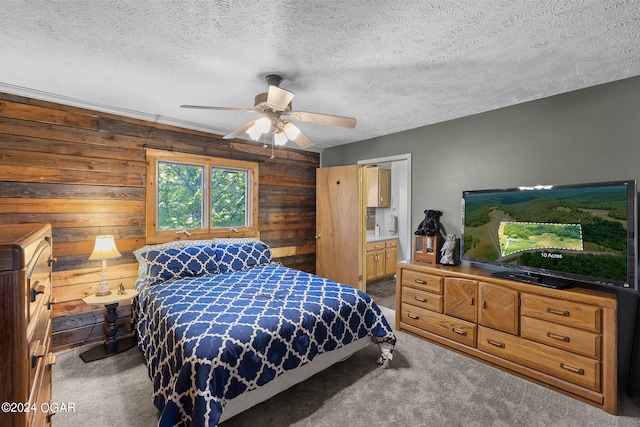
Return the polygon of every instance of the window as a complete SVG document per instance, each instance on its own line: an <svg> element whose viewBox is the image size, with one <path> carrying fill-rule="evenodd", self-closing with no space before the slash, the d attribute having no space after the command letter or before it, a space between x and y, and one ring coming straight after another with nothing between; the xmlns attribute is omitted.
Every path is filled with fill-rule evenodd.
<svg viewBox="0 0 640 427"><path fill-rule="evenodd" d="M238 237L257 236L258 188L258 163L165 151L147 148L146 152L147 162L147 244L175 240L177 233L193 234L200 238L231 236Z"/></svg>

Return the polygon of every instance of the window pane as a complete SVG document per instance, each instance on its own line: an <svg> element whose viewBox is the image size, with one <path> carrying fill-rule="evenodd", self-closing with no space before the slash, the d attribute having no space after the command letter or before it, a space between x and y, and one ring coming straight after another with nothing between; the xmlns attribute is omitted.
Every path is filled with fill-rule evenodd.
<svg viewBox="0 0 640 427"><path fill-rule="evenodd" d="M247 221L247 195L248 173L244 170L225 169L212 167L211 172L211 228L232 227L241 227L248 226Z"/></svg>
<svg viewBox="0 0 640 427"><path fill-rule="evenodd" d="M196 229L203 228L203 183L204 167L191 165L163 162L158 162L158 230L181 229Z"/></svg>

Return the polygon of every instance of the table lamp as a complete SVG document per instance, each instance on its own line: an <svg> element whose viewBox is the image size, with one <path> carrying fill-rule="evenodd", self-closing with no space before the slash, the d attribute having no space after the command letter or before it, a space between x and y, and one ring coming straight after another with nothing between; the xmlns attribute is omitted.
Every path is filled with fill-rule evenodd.
<svg viewBox="0 0 640 427"><path fill-rule="evenodd" d="M89 260L101 260L102 264L101 279L96 296L101 296L110 295L111 293L106 275L106 259L114 259L120 257L121 255L116 247L113 236L110 235L96 236L95 245L93 251L89 257Z"/></svg>

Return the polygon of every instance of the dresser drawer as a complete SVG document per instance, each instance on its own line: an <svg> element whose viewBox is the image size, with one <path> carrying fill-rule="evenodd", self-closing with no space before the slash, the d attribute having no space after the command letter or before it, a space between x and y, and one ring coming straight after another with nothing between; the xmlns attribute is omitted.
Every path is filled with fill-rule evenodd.
<svg viewBox="0 0 640 427"><path fill-rule="evenodd" d="M415 306L404 303L401 306L401 322L403 322L471 347L475 347L476 343L476 325L470 322L451 317Z"/></svg>
<svg viewBox="0 0 640 427"><path fill-rule="evenodd" d="M402 302L405 303L417 306L440 313L443 313L443 296L441 295L405 286L402 287Z"/></svg>
<svg viewBox="0 0 640 427"><path fill-rule="evenodd" d="M366 243L366 250L367 252L371 251L380 250L385 248L385 242L383 241L374 241L376 242L372 242Z"/></svg>
<svg viewBox="0 0 640 427"><path fill-rule="evenodd" d="M521 338L479 326L478 335L478 349L483 351L550 375L597 392L601 391L601 367L600 362L592 359L542 344L525 340Z"/></svg>
<svg viewBox="0 0 640 427"><path fill-rule="evenodd" d="M44 306L37 318L33 335L30 337L28 346L29 350L28 354L23 357L28 357L29 375L29 387L32 387L38 370L38 363L41 359L45 359L50 350L51 324L50 313Z"/></svg>
<svg viewBox="0 0 640 427"><path fill-rule="evenodd" d="M31 341L33 336L38 333L36 331L39 327L42 331L42 317L51 317L51 307L50 303L51 299L51 284L47 283L45 287L39 290L43 292L37 295L35 301L30 303L29 307L30 313L26 331L28 339Z"/></svg>
<svg viewBox="0 0 640 427"><path fill-rule="evenodd" d="M552 322L587 330L598 333L601 331L601 309L595 306L541 296L537 295L521 294L521 315L546 320Z"/></svg>
<svg viewBox="0 0 640 427"><path fill-rule="evenodd" d="M27 277L27 299L29 302L29 322L33 319L38 309L46 301L48 301L51 286L50 277L50 273L51 269L50 265L52 257L51 250L51 245L46 241L42 241L35 250L34 257L26 267Z"/></svg>
<svg viewBox="0 0 640 427"><path fill-rule="evenodd" d="M39 359L37 366L38 373L36 377L36 383L31 387L29 401L30 407L34 407L38 410L29 412L27 421L27 425L42 427L51 424L51 415L54 413L51 409L52 393L52 367L55 363L55 355L49 352L46 357Z"/></svg>
<svg viewBox="0 0 640 427"><path fill-rule="evenodd" d="M521 320L521 330L520 334L522 337L563 349L595 359L600 359L601 355L601 336L595 333L569 327L555 323L524 316Z"/></svg>
<svg viewBox="0 0 640 427"><path fill-rule="evenodd" d="M394 248L398 247L398 240L396 239L392 240L389 240L385 241L385 248Z"/></svg>
<svg viewBox="0 0 640 427"><path fill-rule="evenodd" d="M45 412L50 407L51 401L51 367L55 364L56 358L54 354L48 350L51 348L51 341L50 336L47 336L47 340L44 344L47 349L45 356L38 358L36 362L36 374L34 381L29 390L29 407L38 408L34 411L30 411L27 415L27 425L36 426L45 426L51 423L51 411Z"/></svg>
<svg viewBox="0 0 640 427"><path fill-rule="evenodd" d="M443 294L443 278L439 276L423 273L411 270L403 269L402 272L402 285L408 286L440 294Z"/></svg>

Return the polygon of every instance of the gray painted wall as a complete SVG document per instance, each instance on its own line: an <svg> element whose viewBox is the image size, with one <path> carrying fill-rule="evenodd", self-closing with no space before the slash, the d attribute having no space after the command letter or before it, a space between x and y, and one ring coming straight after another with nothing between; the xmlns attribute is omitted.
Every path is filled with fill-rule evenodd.
<svg viewBox="0 0 640 427"><path fill-rule="evenodd" d="M630 179L640 180L640 76L602 85L394 134L324 150L321 155L321 167L352 164L362 159L390 156L406 153L412 153L412 221L414 230L422 219L424 209L437 209L443 212L442 221L447 233L460 235L460 203L462 190L503 188L541 184L563 184ZM631 347L636 319L637 298L632 293L620 292L618 300L619 308L619 383L625 384L631 357ZM636 390L640 381L636 379Z"/></svg>
<svg viewBox="0 0 640 427"><path fill-rule="evenodd" d="M360 160L408 153L412 153L412 223L415 228L422 219L424 209L437 209L443 212L441 220L448 233L460 234L460 203L462 190L502 188L541 184L563 184L628 179L640 180L640 76L629 79L500 109L463 118L324 150L321 155L322 167L353 164Z"/></svg>

